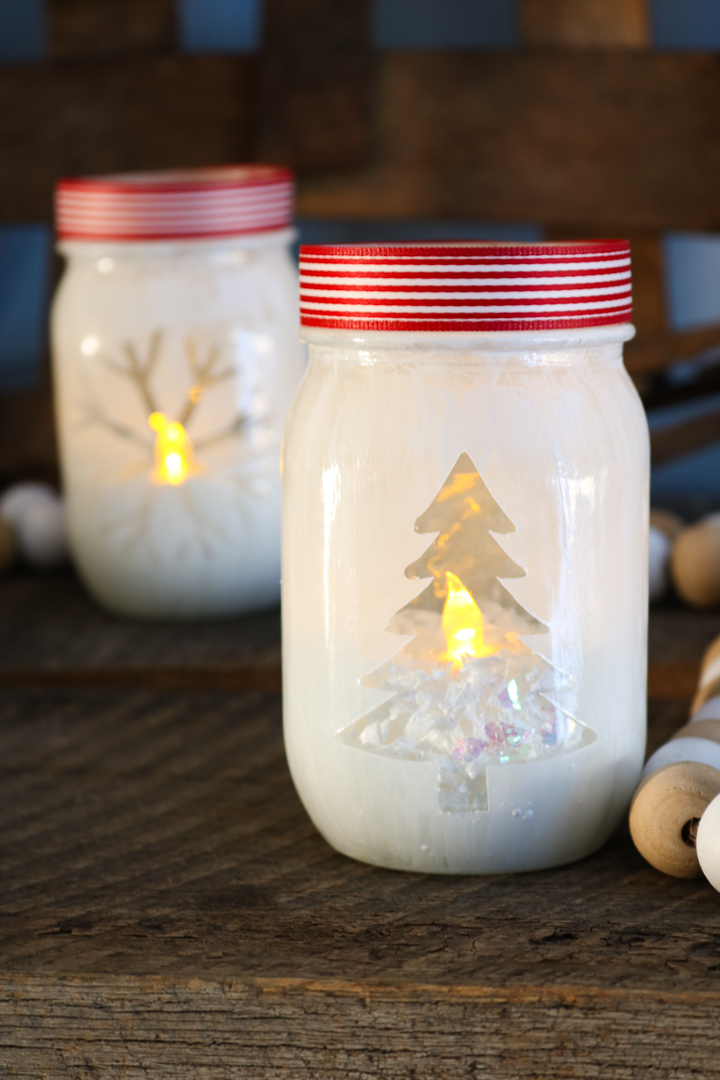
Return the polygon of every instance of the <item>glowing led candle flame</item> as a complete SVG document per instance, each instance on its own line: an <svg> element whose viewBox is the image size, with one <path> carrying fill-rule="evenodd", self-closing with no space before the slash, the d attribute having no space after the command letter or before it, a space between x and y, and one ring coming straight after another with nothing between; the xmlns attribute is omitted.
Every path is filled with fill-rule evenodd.
<svg viewBox="0 0 720 1080"><path fill-rule="evenodd" d="M154 452L155 456L155 468L152 476L155 483L177 485L182 484L190 473L197 471L191 441L183 425L176 421L170 421L162 412L153 412L148 419L148 424L156 433Z"/></svg>
<svg viewBox="0 0 720 1080"><path fill-rule="evenodd" d="M463 657L482 657L493 654L496 650L485 645L482 613L472 596L458 576L446 570L447 595L442 614L442 627L446 641L447 651L442 659L450 660L455 670L462 668Z"/></svg>

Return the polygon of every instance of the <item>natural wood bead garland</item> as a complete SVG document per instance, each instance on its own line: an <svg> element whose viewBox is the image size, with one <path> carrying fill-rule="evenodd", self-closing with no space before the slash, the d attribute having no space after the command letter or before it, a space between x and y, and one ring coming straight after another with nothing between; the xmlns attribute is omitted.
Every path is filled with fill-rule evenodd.
<svg viewBox="0 0 720 1080"><path fill-rule="evenodd" d="M633 841L644 858L660 871L676 877L689 878L701 875L695 843L699 821L708 805L720 792L720 637L711 643L703 658L698 691L693 702L689 722L651 756L644 769L642 781L635 794L630 811L630 828Z"/></svg>

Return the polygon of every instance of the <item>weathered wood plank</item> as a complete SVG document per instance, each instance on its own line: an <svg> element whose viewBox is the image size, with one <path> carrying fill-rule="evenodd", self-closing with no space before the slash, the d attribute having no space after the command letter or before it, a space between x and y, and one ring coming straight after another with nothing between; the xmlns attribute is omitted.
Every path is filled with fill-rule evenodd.
<svg viewBox="0 0 720 1080"><path fill-rule="evenodd" d="M720 635L720 610L700 611L692 610L675 601L659 606L653 606L650 612L648 641L650 662L659 666L665 664L699 664L706 649L713 639Z"/></svg>
<svg viewBox="0 0 720 1080"><path fill-rule="evenodd" d="M368 0L344 0L339 4L334 0L266 0L264 11L264 48L261 60L262 70L261 93L259 103L260 157L292 165L300 169L321 169L357 166L364 163L369 142L369 115L372 62L370 48L370 9Z"/></svg>
<svg viewBox="0 0 720 1080"><path fill-rule="evenodd" d="M57 484L58 478L57 451L52 397L49 385L43 377L40 387L36 390L7 392L0 394L0 490L17 480L37 480Z"/></svg>
<svg viewBox="0 0 720 1080"><path fill-rule="evenodd" d="M555 1077L720 1075L716 1052L720 941L720 909L708 885L662 878L637 856L624 827L599 854L573 866L531 875L449 879L376 870L336 855L321 839L299 805L284 762L278 695L220 690L148 691L129 684L120 689L0 690L0 1066L3 1078L127 1078L336 1077ZM15 576L0 581L0 655L5 671L70 672L136 672L155 664L223 675L243 663L260 672L277 654L277 617L202 624L151 625L113 619L94 608L69 576ZM670 700L651 701L650 750L683 723L687 709L676 684L694 681L698 657L718 628L718 616L666 607L651 616L651 683L671 674Z"/></svg>
<svg viewBox="0 0 720 1080"><path fill-rule="evenodd" d="M0 686L51 685L55 686L112 685L189 688L207 686L241 689L250 687L278 690L280 675L280 629L277 611L248 617L205 621L149 622L118 618L104 611L88 595L71 572L43 575L20 571L0 580Z"/></svg>
<svg viewBox="0 0 720 1080"><path fill-rule="evenodd" d="M648 694L650 698L657 700L689 703L696 692L700 670L699 662L666 661L662 663L650 663L648 669Z"/></svg>
<svg viewBox="0 0 720 1080"><path fill-rule="evenodd" d="M175 44L175 0L46 0L50 56L62 59L95 56L109 56L126 52L154 52L171 53Z"/></svg>
<svg viewBox="0 0 720 1080"><path fill-rule="evenodd" d="M0 858L4 873L0 905L0 1064L8 1077L213 1077L418 1076L576 1077L718 1075L716 1044L720 910L707 884L663 879L638 857L624 829L598 855L574 866L532 875L445 879L380 871L345 859L327 848L302 811L284 765L277 697L215 693L180 695L90 692L0 694Z"/></svg>
<svg viewBox="0 0 720 1080"><path fill-rule="evenodd" d="M666 290L665 283L665 269L662 249L661 238L656 232L652 234L634 234L629 237L631 246L633 298L633 320L639 339L656 338L667 333L667 325L665 301Z"/></svg>
<svg viewBox="0 0 720 1080"><path fill-rule="evenodd" d="M720 410L716 410L709 414L694 418L668 427L664 427L651 433L651 462L656 466L670 461L720 442Z"/></svg>
<svg viewBox="0 0 720 1080"><path fill-rule="evenodd" d="M625 346L626 364L631 374L636 375L658 373L680 360L691 358L704 350L713 348L720 344L720 325L714 324L703 328L679 333L649 334L630 342Z"/></svg>
<svg viewBox="0 0 720 1080"><path fill-rule="evenodd" d="M651 43L647 0L520 0L519 21L521 37L526 44L536 46L583 47L648 47Z"/></svg>
<svg viewBox="0 0 720 1080"><path fill-rule="evenodd" d="M134 169L190 166L248 158L251 146L254 61L245 57L144 57L0 68L0 142L5 150L0 161L0 220L49 219L52 215L52 187L57 176Z"/></svg>
<svg viewBox="0 0 720 1080"><path fill-rule="evenodd" d="M102 1080L233 1080L242 1076L262 1080L366 1080L371 1077L423 1080L463 1080L482 1076L534 1080L595 1080L599 1076L636 1080L718 1076L716 1025L720 994L643 994L617 990L598 995L573 986L463 989L429 985L393 987L375 982L278 980L189 981L179 985L166 979L122 978L112 987L100 979L46 981L28 976L0 982L4 1012L3 1035L12 1069L8 1078Z"/></svg>
<svg viewBox="0 0 720 1080"><path fill-rule="evenodd" d="M647 51L565 51L504 53L389 53L378 59L376 149L373 167L351 176L306 178L300 189L299 212L306 215L349 217L474 217L482 219L530 220L563 225L588 223L634 231L678 227L712 229L720 224L720 189L714 180L720 169L720 57L697 54L663 54Z"/></svg>
<svg viewBox="0 0 720 1080"><path fill-rule="evenodd" d="M182 695L89 691L82 693L0 693L0 822L3 889L0 898L0 971L5 975L140 975L192 979L338 979L403 986L506 987L569 985L602 991L620 988L678 994L720 991L714 952L720 939L720 910L708 885L661 879L635 852L624 829L596 856L571 867L519 877L446 878L381 871L343 858L326 846L300 808L284 763L278 699L257 694L193 693ZM677 904L688 905L681 925L677 919Z"/></svg>

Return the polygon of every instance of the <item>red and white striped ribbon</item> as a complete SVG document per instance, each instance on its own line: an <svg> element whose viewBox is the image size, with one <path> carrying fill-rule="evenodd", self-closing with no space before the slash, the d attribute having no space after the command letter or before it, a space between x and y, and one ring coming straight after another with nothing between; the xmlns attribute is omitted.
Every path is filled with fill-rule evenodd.
<svg viewBox="0 0 720 1080"><path fill-rule="evenodd" d="M365 330L525 330L578 328L628 322L632 316L630 249L627 240L562 243L509 244L475 242L362 246L303 245L300 252L301 323L306 326Z"/></svg>
<svg viewBox="0 0 720 1080"><path fill-rule="evenodd" d="M286 228L293 222L294 181L292 173L284 168L262 165L237 165L176 171L60 180L55 189L56 232L60 240L131 242L184 239L219 238Z"/></svg>

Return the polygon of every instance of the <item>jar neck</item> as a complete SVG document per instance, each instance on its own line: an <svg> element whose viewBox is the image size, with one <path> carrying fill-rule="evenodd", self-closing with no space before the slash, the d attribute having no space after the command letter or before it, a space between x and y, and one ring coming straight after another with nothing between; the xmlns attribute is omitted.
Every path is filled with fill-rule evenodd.
<svg viewBox="0 0 720 1080"><path fill-rule="evenodd" d="M233 251L247 251L270 250L288 247L295 239L297 234L295 229L280 229L222 238L189 240L126 242L57 241L56 251L67 258L78 258L95 259L107 256L116 259L134 259L182 256L205 256L210 253Z"/></svg>
<svg viewBox="0 0 720 1080"><path fill-rule="evenodd" d="M301 326L298 336L310 345L340 349L356 350L375 349L396 352L487 352L514 353L531 351L546 352L592 349L615 345L620 346L634 337L636 332L633 324L624 323L607 326L591 327L573 330L495 331L353 331Z"/></svg>

